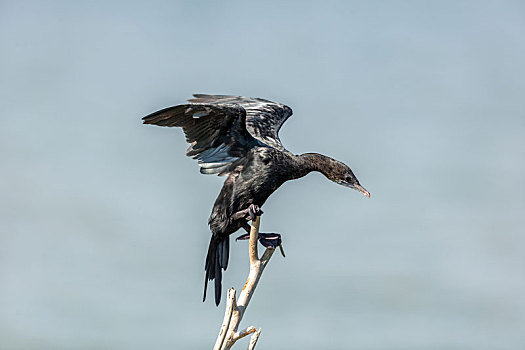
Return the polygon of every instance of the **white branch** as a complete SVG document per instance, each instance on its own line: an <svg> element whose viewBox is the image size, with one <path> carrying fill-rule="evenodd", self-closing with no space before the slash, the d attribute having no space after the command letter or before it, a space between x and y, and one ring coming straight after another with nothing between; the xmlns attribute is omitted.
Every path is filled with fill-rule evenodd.
<svg viewBox="0 0 525 350"><path fill-rule="evenodd" d="M261 329L260 329L255 332L254 332L250 338L250 342L248 348L248 350L252 350L254 349L259 337L260 333L261 333Z"/></svg>
<svg viewBox="0 0 525 350"><path fill-rule="evenodd" d="M236 291L232 288L228 290L225 314L224 318L217 340L213 350L220 350L224 342L231 319L233 310L233 307L235 303L235 297Z"/></svg>
<svg viewBox="0 0 525 350"><path fill-rule="evenodd" d="M235 291L233 288L229 289L224 319L215 345L213 350L230 350L234 343L238 340L252 333L248 349L254 349L261 331L261 329L257 330L252 326L248 327L244 330L238 331L240 323L266 265L267 265L275 250L267 248L260 260L258 257L257 245L260 222L260 215L252 222L250 233L249 248L250 268L248 278L237 300L235 300Z"/></svg>
<svg viewBox="0 0 525 350"><path fill-rule="evenodd" d="M256 217L255 221L252 221L250 232L249 247L250 270L258 261L258 254L257 241L260 225L260 216L256 216Z"/></svg>
<svg viewBox="0 0 525 350"><path fill-rule="evenodd" d="M236 332L233 336L233 340L236 341L248 335L256 332L257 331L255 327L251 326L248 327L239 332Z"/></svg>

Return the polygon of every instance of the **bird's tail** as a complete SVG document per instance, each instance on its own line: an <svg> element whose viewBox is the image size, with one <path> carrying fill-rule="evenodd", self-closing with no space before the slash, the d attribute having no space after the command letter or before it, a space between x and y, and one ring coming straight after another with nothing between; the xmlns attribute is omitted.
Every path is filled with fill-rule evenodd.
<svg viewBox="0 0 525 350"><path fill-rule="evenodd" d="M203 301L204 302L206 298L207 286L209 280L215 280L215 302L218 307L221 299L222 281L222 269L226 270L227 268L229 256L229 236L222 236L212 235L209 246L205 264L205 268L206 274L205 279Z"/></svg>

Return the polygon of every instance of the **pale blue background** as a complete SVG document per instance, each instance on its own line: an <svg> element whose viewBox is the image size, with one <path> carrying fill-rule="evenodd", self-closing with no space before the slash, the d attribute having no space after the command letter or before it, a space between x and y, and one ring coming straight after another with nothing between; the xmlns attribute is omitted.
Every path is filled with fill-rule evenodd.
<svg viewBox="0 0 525 350"><path fill-rule="evenodd" d="M140 125L140 117L161 108L183 102L193 91L266 97L291 105L295 112L280 134L285 145L295 153L318 151L348 163L372 195L370 199L331 183L318 173L285 185L264 205L263 230L283 232L287 259L276 256L268 267L243 324L264 328L258 349L477 349L525 349L525 3L517 1L206 2L53 1L1 1L0 8L0 346L1 350L64 349L207 349L214 343L224 310L201 300L204 259L209 237L207 219L223 178L201 176L195 163L183 155L186 145L180 131ZM223 285L241 288L247 273L246 242L233 244L231 262Z"/></svg>

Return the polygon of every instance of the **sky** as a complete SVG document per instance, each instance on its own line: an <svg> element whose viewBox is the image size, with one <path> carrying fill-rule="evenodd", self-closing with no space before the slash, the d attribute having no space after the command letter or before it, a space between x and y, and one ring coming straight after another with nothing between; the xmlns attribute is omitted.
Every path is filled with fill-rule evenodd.
<svg viewBox="0 0 525 350"><path fill-rule="evenodd" d="M183 103L194 93L230 94L265 98L287 104L295 112L279 132L283 144L293 153L319 152L347 163L371 195L370 199L330 182L317 172L282 186L263 206L262 231L282 233L287 257L274 256L264 274L242 324L263 328L257 349L523 349L525 345L525 183L525 5L519 1L286 1L282 2L126 1L1 1L0 12L0 345L6 350L59 349L199 349L213 345L222 321L224 304L202 303L203 266L210 233L206 222L224 178L200 175L196 163L183 155L187 146L180 130L141 125L141 117L162 108ZM242 288L249 268L246 242L232 243L230 265L224 276L223 287Z"/></svg>

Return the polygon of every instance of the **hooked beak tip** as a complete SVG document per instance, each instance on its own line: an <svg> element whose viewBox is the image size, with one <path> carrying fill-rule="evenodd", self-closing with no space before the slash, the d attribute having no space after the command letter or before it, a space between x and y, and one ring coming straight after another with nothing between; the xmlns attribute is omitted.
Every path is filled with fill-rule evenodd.
<svg viewBox="0 0 525 350"><path fill-rule="evenodd" d="M353 188L360 192L365 196L368 198L370 198L370 193L363 187L359 185L357 185Z"/></svg>
<svg viewBox="0 0 525 350"><path fill-rule="evenodd" d="M370 198L370 194L365 188L358 184L356 184L340 183L345 186L353 189L361 193L368 198Z"/></svg>

